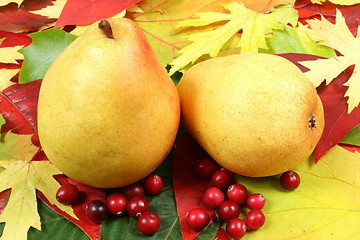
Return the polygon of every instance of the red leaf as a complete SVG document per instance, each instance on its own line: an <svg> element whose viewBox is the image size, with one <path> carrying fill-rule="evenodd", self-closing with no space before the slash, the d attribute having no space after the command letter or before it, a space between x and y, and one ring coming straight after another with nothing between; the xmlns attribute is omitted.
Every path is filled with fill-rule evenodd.
<svg viewBox="0 0 360 240"><path fill-rule="evenodd" d="M3 7L0 7L0 30L3 30L12 29L14 25L15 25L21 28L35 28L43 26L44 26L48 23L53 22L57 19L51 19L44 16L39 15L28 12L28 10L23 8L18 8L17 4L15 3L11 3ZM36 9L29 9L29 10L35 10Z"/></svg>
<svg viewBox="0 0 360 240"><path fill-rule="evenodd" d="M0 31L0 39L5 38L7 38L1 43L0 47L12 47L21 45L28 46L30 43L31 45L32 39L25 33L15 33L4 31Z"/></svg>
<svg viewBox="0 0 360 240"><path fill-rule="evenodd" d="M231 240L231 237L229 237L224 229L220 228L219 228L216 235L215 240Z"/></svg>
<svg viewBox="0 0 360 240"><path fill-rule="evenodd" d="M75 204L71 205L75 213L79 220L75 219L69 215L63 212L58 208L50 203L44 196L41 192L37 192L38 197L45 203L53 210L57 213L63 216L74 223L81 228L90 239L95 240L101 240L101 230L102 224L98 224L93 222L89 219L87 217L84 212L86 207L89 202L96 199L101 200L105 202L106 196L106 190L88 186L78 182L69 178L64 175L56 175L55 178L61 185L68 183L75 185L79 190L81 196L79 201Z"/></svg>
<svg viewBox="0 0 360 240"><path fill-rule="evenodd" d="M348 6L338 5L332 3L328 1L325 2L320 5L318 4L312 4L310 0L298 0L295 4L294 8L298 10L299 16L299 21L303 23L308 19L319 18L321 14L328 20L333 23L335 23L336 9L340 10L345 18L346 23L354 36L356 36L357 28L360 23L360 18L359 20L360 12L360 4L356 4Z"/></svg>
<svg viewBox="0 0 360 240"><path fill-rule="evenodd" d="M2 114L6 122L2 127L1 130L2 133L9 131L19 134L33 134L37 132L37 103L41 80L37 80L26 84L15 84L7 88L0 93L0 114Z"/></svg>
<svg viewBox="0 0 360 240"><path fill-rule="evenodd" d="M55 25L55 27L60 27L66 25L84 25L92 23L102 19L111 17L119 13L125 9L141 1L139 0L125 0L121 1L107 0L68 0L65 5L63 10L60 16Z"/></svg>
<svg viewBox="0 0 360 240"><path fill-rule="evenodd" d="M317 162L327 151L340 142L351 129L360 124L360 107L356 108L349 114L347 114L347 98L344 98L344 94L348 88L342 85L348 80L352 73L354 67L349 67L346 71L341 74L328 85L322 84L317 88L318 92L323 104L325 117L325 124L324 131L320 140L315 149L315 161ZM307 69L297 63L298 61L313 60L320 58L315 56L300 54L283 54L282 56L293 62L303 71L307 71Z"/></svg>
<svg viewBox="0 0 360 240"><path fill-rule="evenodd" d="M177 208L183 240L193 240L199 233L189 228L186 222L186 215L192 208L201 207L207 210L212 220L216 218L215 210L208 208L202 204L202 197L205 191L209 186L211 180L205 179L200 179L193 174L192 170L192 166L195 160L199 158L208 156L196 142L189 135L185 133L181 137L176 145L173 164L173 183Z"/></svg>
<svg viewBox="0 0 360 240"><path fill-rule="evenodd" d="M0 194L0 214L2 213L5 207L6 206L9 199L10 195L9 196L10 189L9 189L2 191Z"/></svg>

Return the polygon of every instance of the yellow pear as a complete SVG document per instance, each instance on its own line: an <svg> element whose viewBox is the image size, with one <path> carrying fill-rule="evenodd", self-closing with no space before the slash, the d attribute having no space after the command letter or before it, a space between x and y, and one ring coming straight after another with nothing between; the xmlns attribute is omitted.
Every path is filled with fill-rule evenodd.
<svg viewBox="0 0 360 240"><path fill-rule="evenodd" d="M106 188L120 187L135 182L149 175L166 157L172 148L177 132L180 116L180 103L178 93L174 84L149 44L143 32L133 21L126 19L107 20L91 26L79 37L74 41L57 57L48 70L43 80L39 94L38 109L38 132L41 145L46 155L53 164L66 175L78 181L95 187Z"/></svg>
<svg viewBox="0 0 360 240"><path fill-rule="evenodd" d="M241 54L212 59L196 64L185 73L177 86L182 106L182 118L190 133L208 154L222 166L240 175L258 177L276 175L293 168L309 157L313 151L322 133L324 126L324 116L322 104L314 86L294 64L280 56L265 54Z"/></svg>

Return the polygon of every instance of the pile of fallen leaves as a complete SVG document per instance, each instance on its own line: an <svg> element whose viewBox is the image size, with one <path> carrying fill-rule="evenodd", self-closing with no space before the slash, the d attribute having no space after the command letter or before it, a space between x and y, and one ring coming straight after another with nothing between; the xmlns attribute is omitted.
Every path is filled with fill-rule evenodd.
<svg viewBox="0 0 360 240"><path fill-rule="evenodd" d="M107 193L122 189L98 189L84 185L66 177L49 162L42 150L38 139L36 114L38 94L43 76L54 59L90 25L104 18L131 18L142 28L163 65L167 67L175 83L179 81L180 75L192 65L210 58L242 53L259 53L278 54L295 63L315 85L323 104L325 113L325 129L312 157L296 168L303 182L295 192L288 192L281 189L278 176L263 178L248 178L237 175L237 181L245 185L251 193L256 190L268 198L264 211L267 220L261 230L248 232L243 239L360 239L360 174L360 126L360 77L359 73L360 31L360 0L216 0L142 0L113 1L109 0L2 0L0 4L0 203L1 239L156 239L229 239L222 230L223 225L215 218L201 234L189 229L184 222L185 214L191 209L201 205L202 196L209 184L208 180L193 179L188 170L193 161L205 154L195 141L185 134L180 134L175 149L155 172L164 178L165 186L160 194L148 198L150 209L158 213L162 222L160 230L150 238L136 231L136 221L129 217L110 217L102 224L93 223L84 215L84 206L93 199L105 199ZM66 182L74 183L83 194L79 204L72 206L60 205L55 198L57 189Z"/></svg>

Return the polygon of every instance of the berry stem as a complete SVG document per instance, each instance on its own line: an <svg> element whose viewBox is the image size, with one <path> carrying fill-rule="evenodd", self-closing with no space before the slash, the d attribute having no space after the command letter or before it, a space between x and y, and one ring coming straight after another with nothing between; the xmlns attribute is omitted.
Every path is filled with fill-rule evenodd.
<svg viewBox="0 0 360 240"><path fill-rule="evenodd" d="M112 34L112 29L110 24L106 19L102 19L99 23L98 26L106 35L109 38L114 39L113 32Z"/></svg>

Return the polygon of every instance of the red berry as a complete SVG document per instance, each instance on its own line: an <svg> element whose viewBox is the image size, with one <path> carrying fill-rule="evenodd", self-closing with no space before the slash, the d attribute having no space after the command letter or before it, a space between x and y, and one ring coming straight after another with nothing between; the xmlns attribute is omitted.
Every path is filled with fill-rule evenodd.
<svg viewBox="0 0 360 240"><path fill-rule="evenodd" d="M224 198L225 198L223 193L219 188L213 187L209 187L205 192L202 200L204 204L208 207L212 208L216 208L220 206L220 204L224 202Z"/></svg>
<svg viewBox="0 0 360 240"><path fill-rule="evenodd" d="M149 209L149 205L148 201L144 198L132 198L134 199L129 200L127 206L127 211L131 217L136 218L137 218L143 213L148 211Z"/></svg>
<svg viewBox="0 0 360 240"><path fill-rule="evenodd" d="M145 190L148 194L152 194L152 195L160 193L164 185L164 183L162 179L159 175L151 175L147 177L144 184Z"/></svg>
<svg viewBox="0 0 360 240"><path fill-rule="evenodd" d="M300 182L300 178L298 174L296 172L292 171L289 171L285 172L281 175L280 180L281 185L286 189L291 190L295 189L299 186Z"/></svg>
<svg viewBox="0 0 360 240"><path fill-rule="evenodd" d="M186 218L186 222L192 230L200 232L210 223L210 217L207 211L201 208L195 208L191 210L190 210L187 215Z"/></svg>
<svg viewBox="0 0 360 240"><path fill-rule="evenodd" d="M264 225L265 221L265 217L261 210L257 209L252 209L246 216L246 217L245 221L248 229L253 230L257 229Z"/></svg>
<svg viewBox="0 0 360 240"><path fill-rule="evenodd" d="M96 223L100 223L104 220L105 220L108 214L108 211L106 205L103 201L99 200L92 200L91 203L90 201L86 207L85 212L88 218L94 222Z"/></svg>
<svg viewBox="0 0 360 240"><path fill-rule="evenodd" d="M234 218L229 220L226 226L226 231L227 233L231 238L238 239L244 236L247 230L247 228L245 223L243 220L236 218Z"/></svg>
<svg viewBox="0 0 360 240"><path fill-rule="evenodd" d="M119 193L112 193L107 197L106 202L107 207L110 213L114 215L121 216L126 210L127 204L127 200L125 196L123 194Z"/></svg>
<svg viewBox="0 0 360 240"><path fill-rule="evenodd" d="M238 217L240 213L240 209L239 205L235 202L231 200L226 200L228 201L225 201L219 206L218 211L219 218L224 221L227 221L233 218L237 218Z"/></svg>
<svg viewBox="0 0 360 240"><path fill-rule="evenodd" d="M249 209L262 209L264 207L265 203L265 199L263 195L258 193L254 193L254 194L249 195L246 201L246 204Z"/></svg>
<svg viewBox="0 0 360 240"><path fill-rule="evenodd" d="M201 158L197 160L193 166L193 169L196 175L201 178L211 178L212 175L216 170L218 166L216 162L213 160L209 158Z"/></svg>
<svg viewBox="0 0 360 240"><path fill-rule="evenodd" d="M79 191L75 185L71 184L63 184L58 190L56 194L56 199L61 203L69 205L70 204L74 203L79 197Z"/></svg>
<svg viewBox="0 0 360 240"><path fill-rule="evenodd" d="M247 189L244 185L240 184L234 184L230 186L227 191L227 195L228 199L234 201L240 205L240 204L244 204L248 195L248 193Z"/></svg>
<svg viewBox="0 0 360 240"><path fill-rule="evenodd" d="M130 200L134 198L143 198L144 196L144 189L141 185L137 184L133 183L135 184L132 184L128 185L124 188L123 193L127 199L128 200Z"/></svg>
<svg viewBox="0 0 360 240"><path fill-rule="evenodd" d="M152 235L157 232L157 231L160 227L161 222L159 216L156 214L152 212L146 212L142 214L141 215L137 221L137 227L141 233L145 234L146 235Z"/></svg>
<svg viewBox="0 0 360 240"><path fill-rule="evenodd" d="M227 189L232 183L232 178L227 171L228 170L222 169L221 169L214 172L211 178L211 183L213 186L218 188L222 190Z"/></svg>

